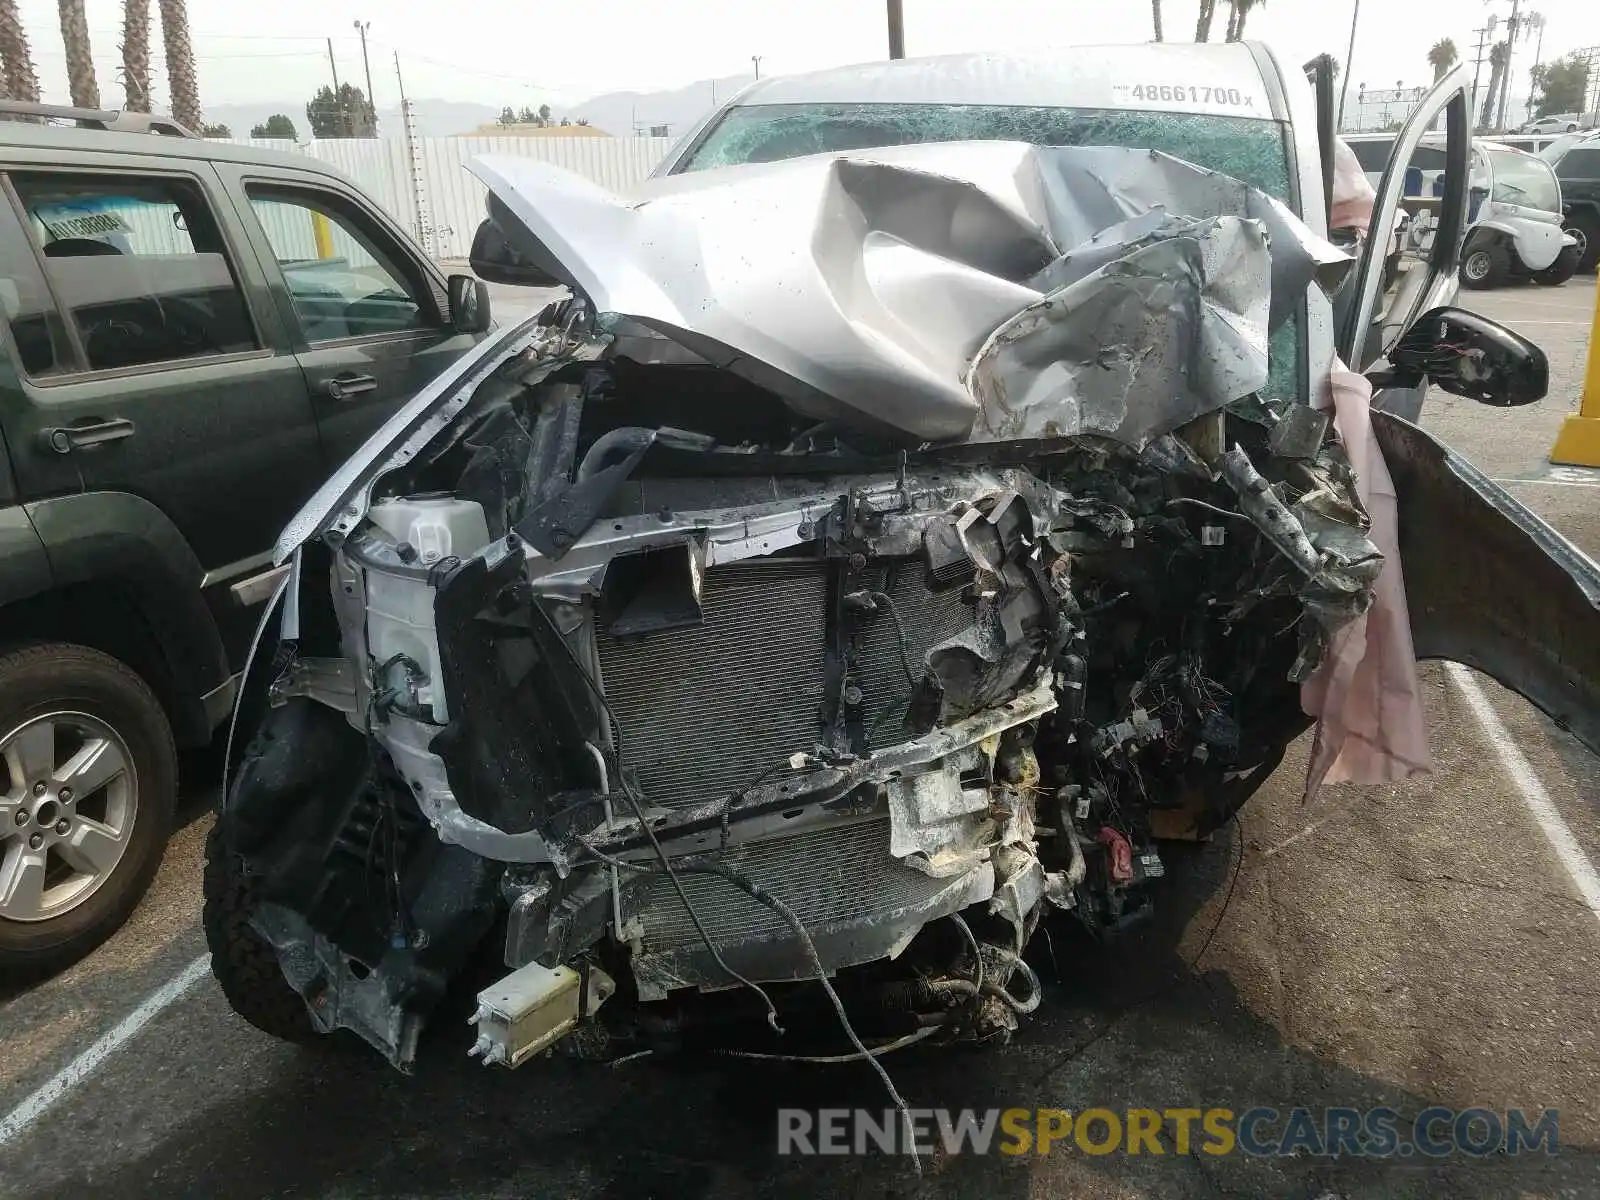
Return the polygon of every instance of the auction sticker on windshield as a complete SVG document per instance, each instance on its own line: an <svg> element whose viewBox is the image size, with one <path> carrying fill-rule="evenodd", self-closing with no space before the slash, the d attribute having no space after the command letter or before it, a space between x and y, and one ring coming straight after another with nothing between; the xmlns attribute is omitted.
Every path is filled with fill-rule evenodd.
<svg viewBox="0 0 1600 1200"><path fill-rule="evenodd" d="M1112 84L1113 97L1130 107L1139 104L1159 105L1185 104L1243 110L1247 114L1256 108L1256 98L1251 90L1234 87L1174 82L1165 83L1147 82L1134 84Z"/></svg>

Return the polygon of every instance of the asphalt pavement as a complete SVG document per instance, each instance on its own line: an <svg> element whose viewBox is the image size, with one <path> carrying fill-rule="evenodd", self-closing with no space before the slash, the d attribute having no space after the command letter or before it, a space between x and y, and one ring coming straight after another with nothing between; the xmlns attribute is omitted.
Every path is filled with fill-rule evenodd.
<svg viewBox="0 0 1600 1200"><path fill-rule="evenodd" d="M1582 865L1600 863L1600 763L1520 700L1469 674L1430 663L1423 672L1436 774L1405 786L1331 789L1311 808L1301 803L1307 745L1301 742L1236 823L1176 874L1157 920L1111 947L1056 938L1044 1004L1010 1046L980 1052L901 1054L886 1063L912 1107L1389 1108L1411 1115L1428 1107L1559 1110L1559 1154L1391 1160L1189 1155L939 1156L919 1183L905 1157L779 1158L774 1152L777 1108L884 1107L878 1081L862 1065L825 1069L716 1059L638 1060L614 1068L540 1059L513 1073L482 1068L466 1057L467 1029L452 1018L435 1023L414 1076L404 1078L358 1047L278 1045L232 1015L201 966L199 866L214 758L195 758L187 813L149 898L109 944L58 978L0 1000L0 1196L799 1196L1388 1197L1600 1197L1600 911L1582 894ZM1600 473L1548 466L1557 425L1577 404L1595 283L1581 278L1559 289L1524 287L1467 297L1470 304L1536 338L1551 356L1552 393L1541 406L1501 411L1434 393L1424 420L1591 554L1600 557Z"/></svg>

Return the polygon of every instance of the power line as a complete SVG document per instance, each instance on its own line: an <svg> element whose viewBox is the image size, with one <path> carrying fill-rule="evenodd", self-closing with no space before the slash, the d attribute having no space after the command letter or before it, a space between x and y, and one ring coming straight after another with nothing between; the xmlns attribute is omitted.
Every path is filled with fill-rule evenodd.
<svg viewBox="0 0 1600 1200"><path fill-rule="evenodd" d="M518 82L534 90L551 93L561 90L532 82L525 76L486 71L476 66L467 66L435 59L426 56L407 53L402 56L409 61L421 62L445 69L470 73L475 76L513 81Z"/></svg>
<svg viewBox="0 0 1600 1200"><path fill-rule="evenodd" d="M220 59L251 59L322 58L322 53L311 51L295 51L276 53L225 53L201 52L195 57L204 61ZM92 50L92 57L99 60L120 62L120 57L115 49ZM65 58L65 51L49 48L33 50L34 57ZM165 61L164 52L152 50L150 56L153 61Z"/></svg>
<svg viewBox="0 0 1600 1200"><path fill-rule="evenodd" d="M326 41L324 36L300 35L251 35L192 33L191 40L269 41L301 41L319 43ZM121 29L100 28L88 30L92 37L112 37L119 38L124 35ZM354 37L350 35L336 35L334 41L355 41Z"/></svg>

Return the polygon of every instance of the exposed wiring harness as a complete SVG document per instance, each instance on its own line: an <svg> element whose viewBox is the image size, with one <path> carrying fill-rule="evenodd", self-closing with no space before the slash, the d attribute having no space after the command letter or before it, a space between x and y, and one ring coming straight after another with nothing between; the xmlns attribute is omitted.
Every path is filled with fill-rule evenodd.
<svg viewBox="0 0 1600 1200"><path fill-rule="evenodd" d="M820 1064L841 1064L859 1061L863 1058L861 1051L837 1055L795 1055L735 1050L720 1050L723 1056L758 1060ZM920 1042L940 1032L938 1026L929 1026L865 1051L868 1057L876 1058Z"/></svg>
<svg viewBox="0 0 1600 1200"><path fill-rule="evenodd" d="M949 919L953 922L963 935L973 956L974 961L973 986L981 991L985 982L985 974L980 945L970 927L960 913L952 913Z"/></svg>
<svg viewBox="0 0 1600 1200"><path fill-rule="evenodd" d="M908 639L905 628L893 599L884 592L871 592L871 598L874 603L882 605L887 611L895 627L900 661L908 683L913 690L917 688L919 680L912 666Z"/></svg>
<svg viewBox="0 0 1600 1200"><path fill-rule="evenodd" d="M1250 521L1246 514L1225 508L1197 498L1189 497L1177 497L1166 502L1168 507L1184 504L1193 505L1231 519Z"/></svg>
<svg viewBox="0 0 1600 1200"><path fill-rule="evenodd" d="M779 915L789 926L803 946L816 979L830 1000L842 1028L855 1050L855 1055L839 1061L865 1060L878 1076L905 1124L917 1174L922 1174L920 1156L916 1150L914 1128L908 1106L874 1052L868 1050L853 1027L841 999L828 977L827 971L805 926L784 902L744 876L719 862L699 856L690 856L677 860L676 871L709 874L720 877ZM661 858L660 865L633 863L612 857L584 843L591 854L600 861L619 868L651 875L664 870L670 875L674 873L674 864L669 863L652 833L652 839ZM679 883L679 894L692 916L694 911ZM749 983L766 1000L770 1010L771 1002L756 984ZM716 954L708 936L701 930L709 948ZM736 978L741 978L724 964L724 969ZM769 1014L769 1019L776 1029L775 1014ZM624 790L631 803L635 803L630 791ZM638 808L642 822L644 813Z"/></svg>
<svg viewBox="0 0 1600 1200"><path fill-rule="evenodd" d="M1175 979L1157 987L1126 1006L1090 1037L1047 1065L1034 1080L1035 1085L1042 1084L1060 1068L1079 1057L1110 1034L1122 1021L1173 990L1183 980ZM1226 893L1217 916L1195 956L1187 965L1191 973L1198 969L1229 912L1241 871L1244 854L1244 837L1236 818L1232 822L1237 848Z"/></svg>
<svg viewBox="0 0 1600 1200"><path fill-rule="evenodd" d="M616 774L624 796L649 839L659 865L636 863L616 858L579 839L592 857L613 867L644 874L666 874L709 953L727 975L760 996L767 1009L768 1024L781 1035L783 1031L770 996L759 985L737 972L723 959L682 884L680 872L708 874L720 877L779 915L800 940L816 978L832 1004L844 1032L857 1053L875 1071L905 1124L916 1172L920 1176L923 1168L915 1144L915 1131L908 1106L875 1054L868 1051L854 1028L807 929L790 907L754 882L720 862L701 856L687 856L674 863L668 856L647 816L642 802L621 769L622 730L606 696L537 603L528 606L542 620L575 671L594 696L610 724L618 769Z"/></svg>

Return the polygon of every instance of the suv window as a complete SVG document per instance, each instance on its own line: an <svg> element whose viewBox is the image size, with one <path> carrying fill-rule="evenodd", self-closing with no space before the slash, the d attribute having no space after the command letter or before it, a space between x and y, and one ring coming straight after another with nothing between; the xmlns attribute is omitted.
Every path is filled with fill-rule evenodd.
<svg viewBox="0 0 1600 1200"><path fill-rule="evenodd" d="M22 232L10 207L0 202L0 303L13 337L22 371L35 378L71 370L75 359L66 327L49 292L41 265L28 239Z"/></svg>
<svg viewBox="0 0 1600 1200"><path fill-rule="evenodd" d="M1600 180L1600 147L1586 147L1569 150L1556 164L1556 174L1560 180Z"/></svg>
<svg viewBox="0 0 1600 1200"><path fill-rule="evenodd" d="M116 369L255 350L259 345L220 231L197 182L172 177L18 172L10 176L24 212L34 250L58 302L77 329L89 370ZM37 346L30 352L36 362L45 363ZM66 369L59 354L49 366Z"/></svg>
<svg viewBox="0 0 1600 1200"><path fill-rule="evenodd" d="M301 329L307 341L313 343L402 333L432 327L431 309L422 302L422 291L408 274L404 260L336 197L326 193L261 185L248 185L247 194L285 278Z"/></svg>
<svg viewBox="0 0 1600 1200"><path fill-rule="evenodd" d="M1390 138L1367 140L1346 140L1365 173L1380 173L1385 170L1393 150L1394 140Z"/></svg>

